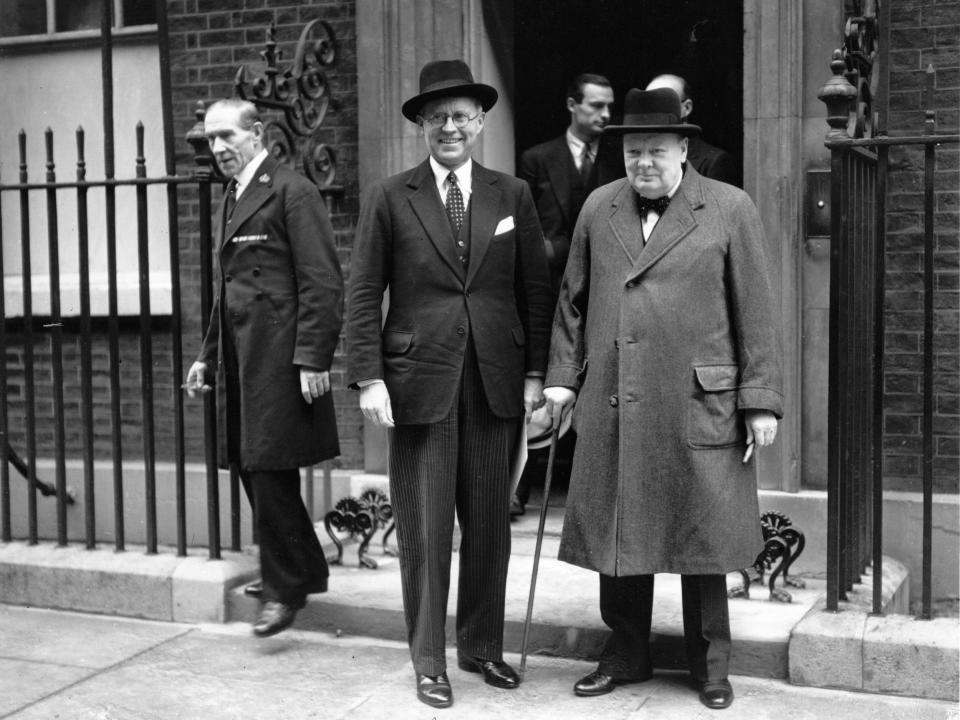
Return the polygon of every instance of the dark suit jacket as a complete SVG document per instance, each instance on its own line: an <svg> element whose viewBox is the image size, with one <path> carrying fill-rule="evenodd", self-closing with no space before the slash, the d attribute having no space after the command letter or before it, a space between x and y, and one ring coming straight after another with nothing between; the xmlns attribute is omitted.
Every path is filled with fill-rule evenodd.
<svg viewBox="0 0 960 720"><path fill-rule="evenodd" d="M517 175L529 184L544 235L546 252L554 287L558 288L566 262L574 226L581 207L587 196L597 185L597 165L586 183L581 180L564 133L559 137L530 148L522 154Z"/></svg>
<svg viewBox="0 0 960 720"><path fill-rule="evenodd" d="M399 424L422 424L440 421L447 415L457 395L467 342L473 340L484 389L492 412L503 418L522 416L524 374L545 369L553 304L541 232L528 185L513 177L487 169L474 162L468 211L470 224L469 261L466 271L461 264L428 160L414 168L371 185L363 198L352 257L347 319L348 383L351 387L366 379L384 379L390 394L394 420ZM389 288L389 310L384 324L381 311L383 295Z"/></svg>
<svg viewBox="0 0 960 720"><path fill-rule="evenodd" d="M299 367L330 370L342 323L343 282L332 229L322 198L312 182L268 156L240 197L229 222L222 204L217 216L215 262L218 269L217 288L209 324L198 359L216 371L220 465L227 465L227 418L239 419L240 459L245 470L276 470L312 465L339 453L332 394L328 393L308 405L300 394ZM225 326L232 330L238 363L239 397L228 397L222 342Z"/></svg>
<svg viewBox="0 0 960 720"><path fill-rule="evenodd" d="M734 161L732 156L725 151L708 143L698 136L694 136L689 139L687 160L702 176L731 184L738 187L742 186L740 169Z"/></svg>

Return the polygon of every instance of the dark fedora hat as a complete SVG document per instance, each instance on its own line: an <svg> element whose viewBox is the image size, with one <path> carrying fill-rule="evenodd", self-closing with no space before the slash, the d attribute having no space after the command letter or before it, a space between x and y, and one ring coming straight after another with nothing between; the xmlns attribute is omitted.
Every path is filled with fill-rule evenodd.
<svg viewBox="0 0 960 720"><path fill-rule="evenodd" d="M415 122L422 107L429 101L445 97L472 97L477 99L484 111L488 110L497 102L498 94L496 88L480 83L476 83L467 64L461 60L441 60L427 63L421 70L419 82L420 93L406 101L402 107L402 114L408 119Z"/></svg>
<svg viewBox="0 0 960 720"><path fill-rule="evenodd" d="M662 88L646 91L634 88L628 91L625 99L623 123L618 125L609 125L604 129L604 133L621 135L631 133L675 133L685 136L698 134L702 131L699 126L683 122L681 118L681 106L680 99L676 92L669 88Z"/></svg>

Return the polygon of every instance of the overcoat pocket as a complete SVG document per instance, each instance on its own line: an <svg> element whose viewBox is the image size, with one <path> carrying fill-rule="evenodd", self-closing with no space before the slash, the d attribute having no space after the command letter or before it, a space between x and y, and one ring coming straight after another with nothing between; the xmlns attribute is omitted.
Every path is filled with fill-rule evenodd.
<svg viewBox="0 0 960 720"><path fill-rule="evenodd" d="M392 331L383 331L382 340L383 353L386 355L400 355L406 353L411 347L414 334L412 332Z"/></svg>
<svg viewBox="0 0 960 720"><path fill-rule="evenodd" d="M734 446L741 442L741 431L739 427L736 396L739 370L737 365L724 364L693 366L693 375L694 385L689 405L688 418L688 445L694 448L717 448Z"/></svg>

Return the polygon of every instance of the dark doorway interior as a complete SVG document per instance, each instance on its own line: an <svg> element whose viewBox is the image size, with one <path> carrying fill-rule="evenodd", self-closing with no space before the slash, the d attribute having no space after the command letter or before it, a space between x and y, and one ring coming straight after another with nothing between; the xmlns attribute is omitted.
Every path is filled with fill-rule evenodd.
<svg viewBox="0 0 960 720"><path fill-rule="evenodd" d="M691 121L702 126L705 140L730 152L736 158L742 158L743 5L739 0L552 0L548 2L517 2L514 6L514 51L515 113L517 152L561 134L570 120L564 101L568 82L580 72L595 72L607 76L613 85L616 101L614 122L620 119L623 98L630 87L643 87L655 75L668 72L686 77L693 85L695 105Z"/></svg>

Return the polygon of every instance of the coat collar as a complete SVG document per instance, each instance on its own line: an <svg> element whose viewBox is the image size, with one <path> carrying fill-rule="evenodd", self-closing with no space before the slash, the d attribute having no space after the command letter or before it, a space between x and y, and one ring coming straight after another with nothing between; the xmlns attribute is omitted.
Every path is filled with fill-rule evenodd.
<svg viewBox="0 0 960 720"><path fill-rule="evenodd" d="M262 162L248 185L237 201L230 223L223 226L221 248L235 235L244 223L267 201L274 191L273 187L275 176L279 163L273 155L268 155ZM226 219L224 215L225 203L222 203L220 212L221 223L225 223Z"/></svg>
<svg viewBox="0 0 960 720"><path fill-rule="evenodd" d="M704 205L701 176L688 164L680 185L667 210L657 223L647 242L643 242L640 217L629 182L625 180L611 202L611 227L632 265L628 279L634 279L645 272L691 232L698 225L694 212Z"/></svg>
<svg viewBox="0 0 960 720"><path fill-rule="evenodd" d="M474 161L471 182L472 187L469 207L470 223L470 258L469 267L466 277L456 252L452 231L439 195L429 161L425 160L410 172L406 185L411 189L409 201L422 226L425 233L449 268L468 285L474 276L487 250L497 223L501 192L497 186L497 179L495 174Z"/></svg>

